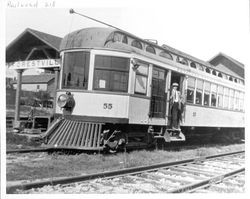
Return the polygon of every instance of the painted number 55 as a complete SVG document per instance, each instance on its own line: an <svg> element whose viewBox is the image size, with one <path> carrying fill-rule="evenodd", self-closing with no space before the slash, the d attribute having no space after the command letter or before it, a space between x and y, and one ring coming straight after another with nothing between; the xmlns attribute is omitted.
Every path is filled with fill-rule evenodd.
<svg viewBox="0 0 250 199"><path fill-rule="evenodd" d="M112 109L112 104L110 103L104 103L103 105L103 109Z"/></svg>

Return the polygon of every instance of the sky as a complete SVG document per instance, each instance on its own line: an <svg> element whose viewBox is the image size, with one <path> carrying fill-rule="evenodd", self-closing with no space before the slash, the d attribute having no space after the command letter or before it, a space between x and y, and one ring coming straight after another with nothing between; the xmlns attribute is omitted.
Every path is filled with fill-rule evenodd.
<svg viewBox="0 0 250 199"><path fill-rule="evenodd" d="M69 14L69 8L73 8L78 12L100 20L127 31L144 39L156 39L160 45L166 44L191 55L201 59L207 61L218 53L222 52L230 56L243 63L246 61L245 52L246 41L249 33L249 14L248 12L249 4L248 0L166 0L142 1L138 0L94 1L74 1L74 4L66 1L40 0L39 8L32 8L24 9L7 7L6 12L6 34L5 47L27 28L31 28L54 35L62 37L68 33L78 29L94 26L105 26L98 23L77 15L73 15ZM42 2L55 2L56 7L52 8L43 8ZM18 0L12 0L13 5L17 4ZM26 0L29 2L35 2L38 0ZM8 6L9 1L6 1Z"/></svg>

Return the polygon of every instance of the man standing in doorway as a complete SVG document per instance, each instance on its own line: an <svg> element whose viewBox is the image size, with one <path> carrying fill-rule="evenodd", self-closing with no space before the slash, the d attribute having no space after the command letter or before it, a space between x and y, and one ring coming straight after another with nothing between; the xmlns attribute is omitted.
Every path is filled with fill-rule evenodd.
<svg viewBox="0 0 250 199"><path fill-rule="evenodd" d="M172 89L170 99L172 105L171 109L172 121L171 119L172 129L175 130L179 130L179 111L180 95L180 91L177 90L178 86L179 86L178 83L173 83L172 85Z"/></svg>

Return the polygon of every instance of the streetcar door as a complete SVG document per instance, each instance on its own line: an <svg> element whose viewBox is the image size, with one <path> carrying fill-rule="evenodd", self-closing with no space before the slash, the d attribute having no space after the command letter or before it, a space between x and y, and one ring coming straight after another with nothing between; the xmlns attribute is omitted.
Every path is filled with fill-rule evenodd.
<svg viewBox="0 0 250 199"><path fill-rule="evenodd" d="M166 110L166 96L167 96L165 92L166 80L166 74L167 72L165 70L154 66L153 69L151 93L150 115L150 117L157 118L164 118L165 120Z"/></svg>
<svg viewBox="0 0 250 199"><path fill-rule="evenodd" d="M171 76L170 80L169 89L168 87L169 91L168 102L167 107L168 107L167 111L168 115L168 123L170 126L171 122L171 116L172 118L171 112L171 108L170 97L172 88L172 84L174 83L178 83L179 86L178 89L180 91L182 98L183 96L185 101L185 88L186 86L185 75L178 73L172 71L172 72L169 73L169 76ZM183 113L184 114L183 112L182 117L182 121L184 121Z"/></svg>

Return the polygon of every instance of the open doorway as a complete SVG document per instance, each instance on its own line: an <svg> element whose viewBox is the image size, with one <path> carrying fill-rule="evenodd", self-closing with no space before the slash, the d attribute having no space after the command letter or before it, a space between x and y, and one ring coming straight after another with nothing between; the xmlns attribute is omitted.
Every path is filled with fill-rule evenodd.
<svg viewBox="0 0 250 199"><path fill-rule="evenodd" d="M185 94L185 75L183 74L177 73L172 71L171 76L170 92L169 99L168 118L168 123L170 127L171 125L172 129L174 125L174 128L179 129L180 127L180 121L182 121L184 108ZM177 91L181 92L179 97L175 97L175 99L179 99L178 100L176 105L176 101L172 98L173 99L170 99L172 94L173 96L176 91L172 91L172 90L176 90L176 88L173 89L173 86L174 82L176 86L176 82L178 84Z"/></svg>
<svg viewBox="0 0 250 199"><path fill-rule="evenodd" d="M178 86L178 91L180 91L181 95L184 96L185 85L184 81L185 77L185 75L179 73L173 72L172 71L171 78L171 85L170 83L171 87L170 90L172 90L172 87L173 83L178 83L179 87Z"/></svg>

